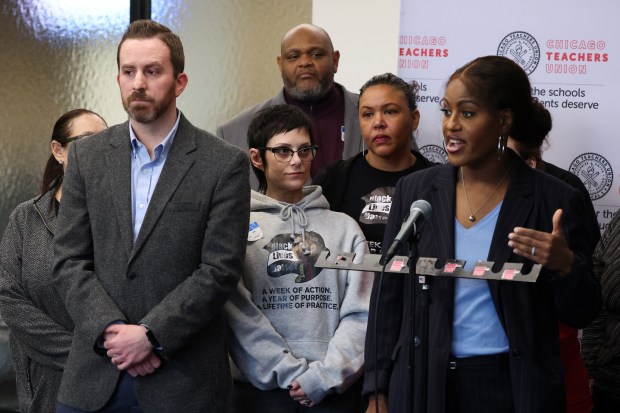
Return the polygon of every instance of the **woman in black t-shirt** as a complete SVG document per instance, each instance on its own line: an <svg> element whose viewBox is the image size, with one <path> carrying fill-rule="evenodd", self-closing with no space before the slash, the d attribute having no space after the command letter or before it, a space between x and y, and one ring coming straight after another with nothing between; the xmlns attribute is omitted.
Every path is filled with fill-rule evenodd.
<svg viewBox="0 0 620 413"><path fill-rule="evenodd" d="M411 149L412 134L417 128L420 118L416 103L416 95L419 88L415 81L410 84L390 73L375 76L366 82L360 90L359 103L359 119L362 136L367 149L352 158L340 161L320 171L312 183L323 186L323 193L329 202L331 210L343 212L357 220L366 237L370 252L379 254L386 224L396 183L401 177L434 165L419 153Z"/></svg>

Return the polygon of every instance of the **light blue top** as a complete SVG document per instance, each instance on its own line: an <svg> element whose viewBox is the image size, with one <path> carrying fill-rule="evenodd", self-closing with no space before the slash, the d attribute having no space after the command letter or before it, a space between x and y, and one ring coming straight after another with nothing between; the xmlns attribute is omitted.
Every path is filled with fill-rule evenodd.
<svg viewBox="0 0 620 413"><path fill-rule="evenodd" d="M459 358L508 352L508 340L495 309L487 280L463 279L457 279L456 283L454 303L454 314L451 349L452 355ZM464 270L472 271L477 260L487 260L492 239L502 202L488 214L469 229L464 228L455 217L455 253L457 259L467 260Z"/></svg>
<svg viewBox="0 0 620 413"><path fill-rule="evenodd" d="M129 130L132 149L131 164L131 178L132 214L134 241L136 240L145 217L148 206L162 171L177 130L180 118L180 111L177 111L177 119L174 125L163 141L154 150L154 157L151 159L145 146L137 138L131 126L131 121L129 125Z"/></svg>

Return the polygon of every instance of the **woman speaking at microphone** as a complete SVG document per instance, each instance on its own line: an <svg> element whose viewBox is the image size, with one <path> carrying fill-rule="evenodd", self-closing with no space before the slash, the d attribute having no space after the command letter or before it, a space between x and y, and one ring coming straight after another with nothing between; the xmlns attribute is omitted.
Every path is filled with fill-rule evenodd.
<svg viewBox="0 0 620 413"><path fill-rule="evenodd" d="M583 222L585 207L579 192L551 176L530 168L506 146L508 135L517 141L527 142L545 134L535 133L550 117L548 111L531 95L528 77L516 63L503 57L488 56L476 59L457 70L449 79L441 104L443 133L449 164L417 172L401 180L396 188L383 245L390 245L413 201L423 198L432 205L433 213L420 230L418 256L437 258L440 263L452 258L467 260L465 270L471 270L477 260L494 261L496 271L506 262L543 265L537 283L479 280L436 277L431 281L429 316L427 398L426 411L430 413L496 413L565 412L565 397L558 340L558 321L579 329L593 319L601 304L600 289L594 278ZM376 333L368 328L364 393L370 397L368 412L374 412L377 402L380 411L407 412L410 335L408 319L411 297L404 297L409 277L383 277L376 314L374 303L380 286L375 282L369 320L381 320ZM374 396L376 374L378 397Z"/></svg>

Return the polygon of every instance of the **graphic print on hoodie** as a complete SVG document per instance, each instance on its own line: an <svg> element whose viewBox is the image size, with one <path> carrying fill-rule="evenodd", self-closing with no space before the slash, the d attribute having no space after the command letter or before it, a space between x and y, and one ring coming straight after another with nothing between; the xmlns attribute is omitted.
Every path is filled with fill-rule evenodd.
<svg viewBox="0 0 620 413"><path fill-rule="evenodd" d="M319 255L323 251L330 251L325 247L325 243L321 235L313 231L308 231L303 234L293 234L288 233L275 235L263 248L268 251L267 272L269 277L277 278L287 275L295 275L295 283L302 283L307 282L313 279L321 272L322 268L314 268Z"/></svg>

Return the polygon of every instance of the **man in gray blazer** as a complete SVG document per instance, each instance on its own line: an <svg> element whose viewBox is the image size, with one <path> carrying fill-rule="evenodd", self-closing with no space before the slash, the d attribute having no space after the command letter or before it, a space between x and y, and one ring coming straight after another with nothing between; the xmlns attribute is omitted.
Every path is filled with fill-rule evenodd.
<svg viewBox="0 0 620 413"><path fill-rule="evenodd" d="M313 122L315 139L320 148L312 163L312 177L323 167L342 159L349 158L362 151L363 147L358 120L358 95L348 91L341 85L334 82L334 75L337 71L340 56L339 51L335 51L330 37L322 28L308 24L302 24L291 29L284 35L281 45L281 55L276 58L282 77L284 86L276 96L245 110L218 128L215 134L248 152L247 130L250 123L258 111L266 107L281 104L290 104L301 108ZM250 177L252 188L256 189L259 185L253 173Z"/></svg>
<svg viewBox="0 0 620 413"><path fill-rule="evenodd" d="M63 201L59 212L55 242L54 283L75 324L74 339L61 384L56 412L224 412L228 401L230 377L225 337L225 325L221 310L240 277L249 220L248 158L237 148L191 125L176 107L176 99L184 90L189 78L183 73L184 58L181 40L166 27L151 21L142 20L131 24L119 44L117 58L119 70L117 78L124 107L130 120L73 145L63 187Z"/></svg>

